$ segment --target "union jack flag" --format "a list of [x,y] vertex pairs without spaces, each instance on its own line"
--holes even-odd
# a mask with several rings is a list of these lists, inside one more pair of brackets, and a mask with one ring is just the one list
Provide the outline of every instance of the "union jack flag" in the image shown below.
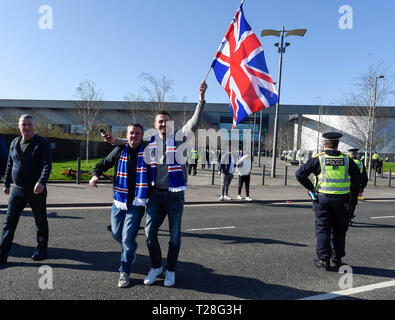
[[246,20],[243,11],[243,0],[238,10],[229,27],[213,61],[212,66],[218,81],[225,89],[230,99],[230,108],[233,114],[233,123],[232,130],[241,120],[249,115],[276,104],[278,99],[276,90],[271,76],[267,68],[263,49],[259,41]]

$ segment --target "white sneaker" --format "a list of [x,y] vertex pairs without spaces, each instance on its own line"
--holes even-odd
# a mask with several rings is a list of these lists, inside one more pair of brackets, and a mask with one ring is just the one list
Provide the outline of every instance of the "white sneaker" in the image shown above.
[[247,202],[248,201],[252,201],[253,199],[249,197],[246,197]]
[[233,200],[227,195],[225,195],[224,198],[224,200]]
[[224,196],[221,196],[219,199],[219,201],[224,201]]
[[129,286],[130,280],[130,276],[128,274],[121,272],[120,274],[120,278],[118,283],[118,287],[120,288],[124,288]]
[[166,277],[164,282],[164,286],[170,287],[174,285],[175,283],[175,273],[176,272],[167,270],[165,274],[166,274]]
[[158,277],[163,272],[162,267],[158,268],[151,268],[147,276],[145,277],[144,282],[145,285],[150,285],[155,282],[156,277]]
[[243,199],[241,195],[238,195],[237,198],[238,199],[240,200]]

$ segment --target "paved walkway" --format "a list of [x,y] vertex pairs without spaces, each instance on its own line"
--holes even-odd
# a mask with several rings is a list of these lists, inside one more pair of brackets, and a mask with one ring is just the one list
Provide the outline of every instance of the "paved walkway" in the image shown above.
[[[286,164],[282,161],[277,162],[276,178],[270,178],[271,168],[271,159],[263,157],[261,160],[261,164],[266,166],[265,178],[264,185],[262,185],[262,167],[259,167],[255,164],[252,172],[250,190],[250,196],[255,201],[278,201],[309,200],[307,192],[295,179],[295,172],[298,167]],[[108,205],[112,203],[112,184],[107,182],[99,183],[99,188],[92,188],[85,182],[78,185],[75,183],[48,183],[48,206],[54,206],[59,205],[63,206],[70,205]],[[212,185],[212,170],[203,170],[199,168],[196,176],[189,176],[188,189],[186,192],[186,203],[196,203],[219,202],[220,192],[220,177],[216,173],[214,176],[214,185]],[[395,181],[392,187],[388,187],[388,178],[377,177],[377,186],[373,187],[373,181],[370,181],[364,195],[368,199],[384,199],[395,198]],[[234,176],[231,185],[229,194],[232,198],[234,203],[237,195],[238,176]],[[0,199],[0,209],[7,206],[8,198],[1,192]],[[288,178],[287,185],[284,185],[285,167],[287,167]],[[243,186],[242,195],[245,198],[245,190]]]

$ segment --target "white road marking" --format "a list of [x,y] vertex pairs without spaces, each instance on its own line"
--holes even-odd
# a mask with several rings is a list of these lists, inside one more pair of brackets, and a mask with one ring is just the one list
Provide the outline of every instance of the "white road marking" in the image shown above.
[[327,300],[336,298],[344,296],[349,296],[355,294],[369,291],[388,287],[395,286],[395,280],[390,280],[392,281],[383,282],[375,284],[369,285],[353,288],[343,290],[329,293],[312,296],[299,299],[297,300]]
[[[207,204],[185,204],[184,207],[210,207],[221,206],[225,206],[228,204],[218,203],[211,203]],[[246,204],[244,203],[232,203],[232,206],[243,206]]]
[[187,231],[200,231],[213,230],[230,229],[234,229],[237,227],[233,226],[230,226],[226,227],[220,227],[204,228],[188,229],[184,230]]
[[379,216],[377,217],[372,217],[369,219],[382,219],[391,218],[395,218],[395,216]]

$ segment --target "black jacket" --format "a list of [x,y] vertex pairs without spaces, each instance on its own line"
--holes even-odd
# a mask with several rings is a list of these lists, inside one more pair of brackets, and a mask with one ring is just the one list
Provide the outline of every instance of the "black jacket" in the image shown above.
[[[103,174],[102,173],[113,167],[114,167],[113,184],[114,184],[116,180],[118,164],[124,145],[120,145],[115,147],[112,152],[108,154],[106,158],[105,158],[97,164],[92,171],[92,175],[95,175],[99,177]],[[138,153],[140,146],[133,149],[128,147],[128,203],[132,203],[134,199],[135,195],[136,173]],[[150,180],[150,167],[151,166],[147,165],[147,173],[148,183]],[[143,142],[145,148],[148,143]]]
[[12,182],[19,187],[29,189],[33,189],[35,184],[39,182],[45,186],[49,178],[52,167],[52,155],[49,142],[44,138],[36,134],[32,139],[32,141],[21,156],[18,152],[19,144],[22,138],[21,136],[16,138],[11,142],[8,159],[4,180],[5,187],[9,188]]

